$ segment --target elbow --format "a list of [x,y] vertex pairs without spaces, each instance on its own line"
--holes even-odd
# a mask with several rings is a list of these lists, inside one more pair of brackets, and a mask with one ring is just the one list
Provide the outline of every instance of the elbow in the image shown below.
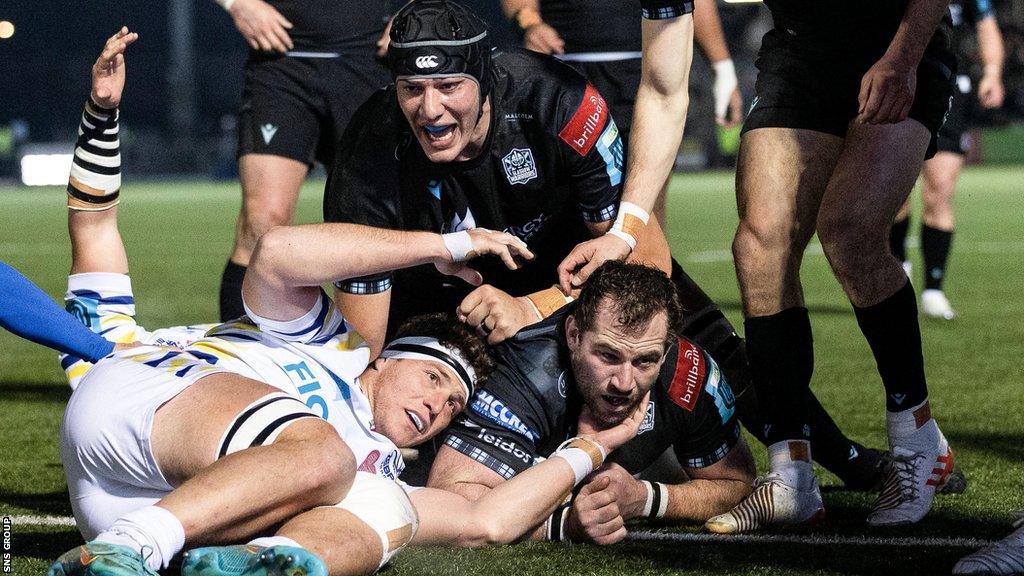
[[275,272],[280,270],[279,263],[284,260],[290,244],[288,228],[284,226],[275,226],[259,237],[250,259],[249,268],[252,273],[269,280],[275,278]]
[[508,544],[514,541],[520,535],[510,530],[496,518],[477,519],[470,524],[471,528],[460,538],[460,547],[471,548],[478,548]]

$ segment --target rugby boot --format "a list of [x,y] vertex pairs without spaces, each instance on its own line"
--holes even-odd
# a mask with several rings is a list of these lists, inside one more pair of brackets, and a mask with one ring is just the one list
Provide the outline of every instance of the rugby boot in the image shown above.
[[190,550],[183,553],[181,576],[328,576],[328,571],[322,560],[311,552],[302,548],[287,546],[277,546],[265,547],[250,545],[235,545],[231,546],[207,547]]
[[982,549],[963,558],[956,564],[953,570],[953,575],[988,576],[1013,576],[1024,575],[1024,522],[1020,522],[1018,529],[1002,540]]
[[955,318],[956,314],[943,291],[935,289],[926,289],[921,294],[921,313],[928,317],[947,320],[951,320]]
[[881,489],[871,512],[867,518],[867,524],[874,526],[885,526],[915,523],[922,519],[930,509],[937,490],[945,486],[954,467],[953,453],[933,418],[907,437],[896,440],[891,448],[892,458]]
[[47,576],[158,576],[157,572],[148,567],[142,554],[126,546],[93,541],[66,552],[53,563],[47,572]]
[[778,473],[770,473],[756,479],[753,492],[731,510],[708,520],[704,526],[710,532],[722,534],[739,534],[769,528],[814,525],[824,520],[825,514],[820,490],[816,478],[812,479],[811,487],[802,490],[786,484]]

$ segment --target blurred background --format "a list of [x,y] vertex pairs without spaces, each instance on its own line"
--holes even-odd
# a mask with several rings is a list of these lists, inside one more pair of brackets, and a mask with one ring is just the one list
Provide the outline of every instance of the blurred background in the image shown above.
[[[247,47],[224,10],[209,0],[118,0],[99,2],[76,0],[17,0],[0,3],[0,183],[26,183],[21,164],[26,155],[45,161],[49,154],[70,155],[83,97],[89,88],[87,71],[104,40],[123,23],[141,34],[141,41],[132,48],[129,58],[130,77],[125,107],[127,122],[122,127],[123,151],[129,177],[183,175],[217,178],[235,178],[235,115],[242,91],[242,73]],[[1005,81],[1008,94],[1002,109],[986,112],[976,105],[975,122],[979,127],[971,135],[978,143],[969,162],[1024,163],[1024,64],[1024,0],[993,0],[1006,45]],[[738,135],[717,129],[713,121],[710,68],[700,55],[692,68],[690,117],[677,168],[686,172],[731,165]],[[746,104],[752,97],[754,76],[753,59],[762,34],[770,27],[770,18],[762,3],[718,3]],[[488,19],[499,46],[514,46],[520,42],[515,28],[503,17],[498,0],[462,0]],[[963,48],[966,53],[977,52],[976,43],[968,37]]]

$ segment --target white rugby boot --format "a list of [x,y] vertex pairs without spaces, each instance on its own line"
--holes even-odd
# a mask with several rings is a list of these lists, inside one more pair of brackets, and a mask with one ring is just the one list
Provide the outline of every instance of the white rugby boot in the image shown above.
[[929,317],[947,320],[951,320],[955,318],[956,314],[943,291],[934,289],[925,289],[921,295],[921,310],[924,315]]
[[779,473],[773,472],[760,477],[755,481],[753,492],[727,513],[713,517],[705,523],[705,528],[710,532],[722,534],[739,534],[767,528],[817,524],[824,520],[825,516],[821,494],[816,477],[812,478],[811,485],[806,489],[801,490],[786,483]]
[[1015,576],[1024,575],[1024,516],[1018,522],[1019,528],[1004,539],[967,556],[961,559],[954,567],[953,574],[959,576]]
[[881,490],[867,519],[868,524],[874,526],[888,526],[915,523],[922,519],[930,509],[937,489],[945,485],[954,466],[953,453],[934,419],[929,416],[927,422],[908,435],[894,437],[890,427],[890,439],[892,458],[882,484]]

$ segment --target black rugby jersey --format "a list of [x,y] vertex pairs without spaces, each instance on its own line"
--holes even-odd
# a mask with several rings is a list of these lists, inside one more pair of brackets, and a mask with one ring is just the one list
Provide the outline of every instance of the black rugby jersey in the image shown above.
[[390,17],[402,4],[389,0],[266,0],[294,25],[288,32],[294,44],[293,51],[331,52],[364,51],[368,48],[375,48],[375,43],[381,36]]
[[[543,321],[521,331],[513,338],[496,347],[498,366],[483,388],[476,392],[467,409],[449,428],[444,444],[479,462],[507,479],[532,466],[536,457],[547,457],[565,440],[575,435],[581,400],[576,388],[564,331],[565,320],[572,308],[570,304]],[[638,473],[655,461],[667,448],[672,447],[684,467],[704,468],[724,458],[740,439],[740,430],[735,414],[735,397],[711,356],[687,340],[681,339],[669,351],[658,378],[651,391],[651,400],[637,436],[610,455],[609,461],[618,463],[631,473]]]
[[[394,229],[449,232],[476,227],[508,231],[525,241],[537,257],[516,271],[508,271],[496,257],[471,263],[483,274],[484,281],[517,297],[549,287],[557,281],[557,266],[576,244],[591,237],[584,223],[612,221],[617,213],[622,175],[622,143],[604,100],[576,71],[552,57],[525,51],[495,53],[492,67],[491,122],[487,140],[479,157],[464,162],[432,163],[426,158],[397,104],[395,86],[389,86],[371,97],[355,114],[342,139],[327,182],[324,200],[324,219],[329,222],[347,222]],[[432,264],[372,277],[357,278],[336,284],[339,289],[352,293],[378,293],[393,287],[389,319],[393,325],[413,314],[453,310],[473,287],[459,279],[439,274]]]
[[605,0],[540,0],[539,5],[542,20],[556,30],[565,43],[565,53],[571,53],[640,51],[642,47],[640,21],[636,16],[641,6],[639,0],[628,0],[612,2]]

